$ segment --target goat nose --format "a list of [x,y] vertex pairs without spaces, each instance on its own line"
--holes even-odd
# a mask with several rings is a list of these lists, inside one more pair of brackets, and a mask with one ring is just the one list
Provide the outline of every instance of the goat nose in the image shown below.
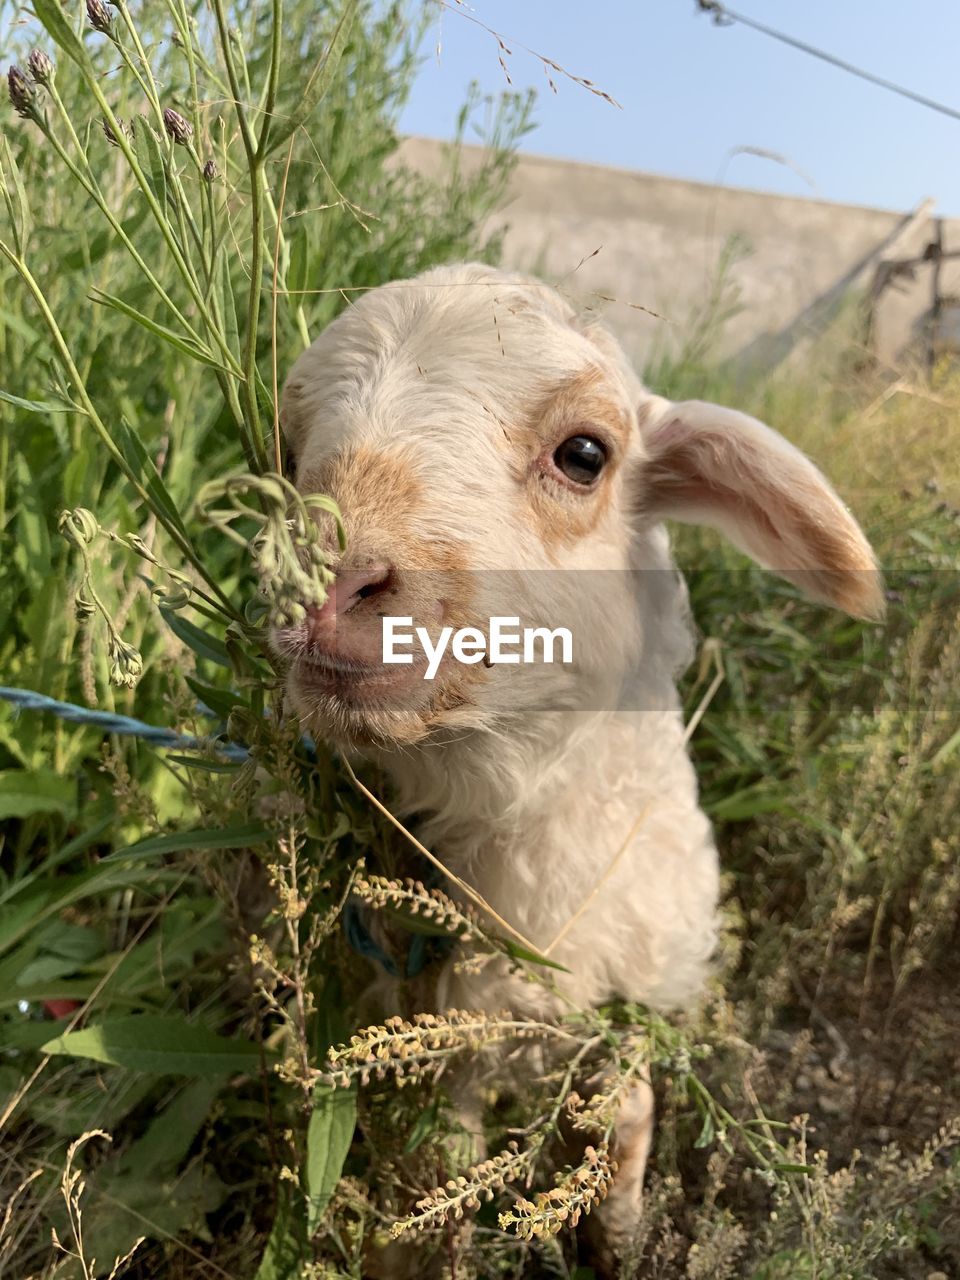
[[333,623],[356,606],[362,600],[381,593],[388,588],[393,572],[392,566],[382,562],[378,562],[364,569],[343,569],[338,571],[334,582],[330,585],[325,601],[320,608],[312,607],[308,609],[308,621],[311,631]]

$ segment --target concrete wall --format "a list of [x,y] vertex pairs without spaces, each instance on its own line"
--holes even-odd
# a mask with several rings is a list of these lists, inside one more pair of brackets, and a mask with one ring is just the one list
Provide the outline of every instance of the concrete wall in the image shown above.
[[[722,253],[736,239],[737,249],[727,272],[721,310],[737,307],[722,323],[716,353],[768,366],[794,355],[831,325],[853,317],[852,299],[869,291],[881,259],[919,255],[937,230],[931,200],[906,213],[772,195],[523,154],[515,171],[507,204],[493,223],[506,225],[505,264],[557,281],[576,304],[600,309],[641,365],[665,346],[675,346],[710,308]],[[933,267],[925,263],[914,276],[883,292],[873,318],[872,341],[881,359],[899,359],[922,334],[931,299]],[[403,142],[402,157],[412,166],[428,172],[438,168],[443,144],[413,137]],[[941,285],[960,295],[960,266],[942,264]],[[945,248],[960,248],[960,219],[942,223]],[[463,167],[477,164],[481,151],[467,146]]]

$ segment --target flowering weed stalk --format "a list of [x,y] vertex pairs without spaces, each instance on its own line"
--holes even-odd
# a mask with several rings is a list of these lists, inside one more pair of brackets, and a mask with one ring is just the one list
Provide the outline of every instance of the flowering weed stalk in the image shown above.
[[[345,547],[345,535],[339,511],[334,501],[323,495],[302,495],[285,477],[271,472],[260,476],[245,475],[206,483],[197,495],[197,507],[204,519],[251,556],[268,616],[273,624],[292,626],[303,620],[307,608],[321,606],[332,578],[319,517],[332,517],[340,550]],[[253,539],[232,527],[237,517],[247,517],[262,526]],[[244,501],[249,495],[258,499],[256,507]],[[213,507],[213,502],[226,501],[227,507]]]
[[565,1028],[553,1024],[453,1009],[443,1014],[420,1013],[408,1021],[396,1015],[381,1025],[368,1026],[350,1038],[350,1043],[332,1047],[328,1052],[326,1070],[317,1073],[320,1083],[345,1088],[355,1080],[367,1085],[372,1078],[383,1079],[389,1076],[400,1084],[417,1082],[429,1078],[436,1079],[452,1059],[468,1052],[476,1052],[505,1042],[535,1038],[575,1042],[575,1037]]
[[391,911],[413,926],[421,922],[432,932],[458,939],[462,943],[482,944],[484,935],[479,922],[474,916],[457,905],[448,895],[436,888],[428,889],[422,882],[407,878],[404,882],[377,875],[359,875],[354,882],[352,890],[356,897],[371,908]]
[[[0,930],[0,958],[30,1010],[8,1005],[0,1020],[32,1032],[69,997],[71,1031],[95,1034],[115,1016],[167,1016],[187,1036],[205,1031],[262,1043],[253,1069],[229,1080],[156,1076],[131,1125],[122,1104],[126,1063],[110,1063],[94,1090],[83,1061],[58,1060],[71,1080],[54,1107],[86,1109],[116,1140],[111,1152],[84,1150],[86,1250],[109,1262],[147,1234],[136,1265],[152,1275],[153,1251],[185,1250],[240,1171],[239,1262],[215,1243],[222,1271],[254,1275],[270,1230],[309,1267],[355,1132],[356,1090],[323,1086],[327,1045],[348,1035],[351,992],[341,973],[340,913],[373,837],[367,814],[319,743],[308,749],[287,714],[264,623],[296,621],[322,601],[343,529],[330,502],[300,495],[285,476],[275,396],[281,372],[354,291],[413,273],[441,259],[495,256],[481,228],[505,187],[511,144],[525,127],[528,101],[514,98],[491,117],[494,146],[475,176],[458,167],[434,179],[384,160],[398,149],[394,113],[411,80],[424,26],[401,7],[360,0],[274,0],[269,6],[38,0],[4,31],[6,115],[0,135],[0,526],[15,544],[2,563],[4,681],[207,736],[213,719],[250,752],[244,764],[211,754],[156,753],[122,739],[102,755],[91,729],[0,716],[3,781],[22,782],[13,805],[41,807],[13,820],[14,875],[0,899],[32,883],[37,891],[17,930]],[[0,1225],[0,1250],[30,1254],[23,1267],[45,1273],[50,1236],[35,1227],[52,1185],[46,1175],[28,1184],[25,1211]],[[2,1108],[27,1145],[52,1132],[36,1081],[49,1069],[31,1034],[26,1082]],[[399,911],[480,947],[482,934],[440,894],[405,886]],[[162,843],[130,869],[104,857],[145,837]],[[131,1185],[149,1186],[148,1206],[136,1221],[117,1207]],[[120,549],[136,562],[125,582],[111,552]],[[58,1206],[49,1213],[67,1243],[66,1219]],[[371,876],[370,892],[379,902],[388,891]],[[156,1114],[145,1136],[139,1117]]]
[[[299,117],[275,122],[284,0],[272,0],[270,60],[258,94],[251,85],[223,5],[213,0],[214,40],[203,39],[181,0],[165,0],[164,11],[176,34],[183,110],[162,91],[134,12],[125,4],[114,10],[100,0],[86,0],[86,21],[95,39],[104,36],[123,73],[102,78],[103,54],[76,32],[53,0],[40,0],[36,15],[56,47],[54,57],[38,46],[28,55],[26,70],[14,63],[6,74],[11,107],[57,156],[65,179],[78,186],[130,257],[153,306],[147,307],[97,287],[94,300],[147,330],[154,339],[209,370],[217,380],[252,471],[267,472],[269,455],[280,455],[276,439],[271,449],[262,409],[270,395],[257,364],[261,301],[267,285],[263,263],[267,252],[276,257],[273,288],[284,296],[290,252],[266,173],[266,162],[279,136],[290,137],[318,103],[355,18],[359,0],[346,0],[314,77],[311,98],[301,102]],[[72,352],[70,340],[55,317],[29,250],[29,195],[8,147],[0,180],[11,223],[12,237],[0,236],[0,254],[19,276],[41,316],[71,410],[86,415],[117,465],[209,591],[210,604],[229,620],[238,614],[210,573],[156,473],[123,432],[103,421]],[[166,255],[164,262],[148,262],[87,135],[84,139],[62,91],[64,76],[72,78],[70,101],[87,94],[141,204],[159,233]],[[238,156],[226,141],[232,130],[201,98],[201,79],[216,100],[226,96],[242,148]],[[247,228],[237,223],[228,185],[243,183],[249,192],[242,209]],[[111,86],[119,80],[139,114],[123,119]],[[234,256],[242,245],[242,270],[248,282],[245,306],[238,305]],[[303,338],[307,337],[300,299],[287,299]],[[259,551],[276,552],[277,538],[269,533]],[[275,510],[276,488],[265,495],[271,515]],[[294,517],[303,524],[309,517],[302,504]],[[215,194],[223,173],[223,197]],[[288,571],[294,562],[280,554]],[[316,573],[300,580],[316,583]],[[219,164],[211,152],[219,145]]]

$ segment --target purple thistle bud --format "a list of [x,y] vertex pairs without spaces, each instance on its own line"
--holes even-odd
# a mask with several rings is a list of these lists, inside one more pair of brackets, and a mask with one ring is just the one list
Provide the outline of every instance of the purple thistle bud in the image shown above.
[[220,175],[218,167],[213,159],[208,159],[203,166],[202,174],[205,181],[212,184]]
[[54,62],[44,51],[34,48],[28,56],[28,68],[33,79],[37,84],[46,85],[54,78],[56,68]]
[[89,22],[94,29],[105,34],[110,34],[112,29],[112,18],[106,5],[103,0],[86,0],[86,10]]
[[8,70],[7,77],[9,98],[14,109],[20,117],[27,119],[38,120],[37,93],[35,88],[19,66],[11,65]]
[[165,108],[163,112],[163,120],[166,131],[173,141],[177,144],[183,145],[189,142],[193,134],[193,127],[181,114],[171,108]]
[[[105,117],[102,121],[102,129],[108,143],[113,146],[119,146],[119,140],[114,130],[107,119]],[[132,138],[132,128],[121,118],[117,116],[117,122],[123,135],[128,138]]]

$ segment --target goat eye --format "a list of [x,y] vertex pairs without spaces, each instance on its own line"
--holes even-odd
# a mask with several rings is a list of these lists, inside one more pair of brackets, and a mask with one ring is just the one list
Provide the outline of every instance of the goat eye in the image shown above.
[[553,456],[555,465],[567,478],[580,485],[589,486],[595,482],[607,461],[607,450],[601,442],[589,436],[577,435],[566,440],[558,446]]

